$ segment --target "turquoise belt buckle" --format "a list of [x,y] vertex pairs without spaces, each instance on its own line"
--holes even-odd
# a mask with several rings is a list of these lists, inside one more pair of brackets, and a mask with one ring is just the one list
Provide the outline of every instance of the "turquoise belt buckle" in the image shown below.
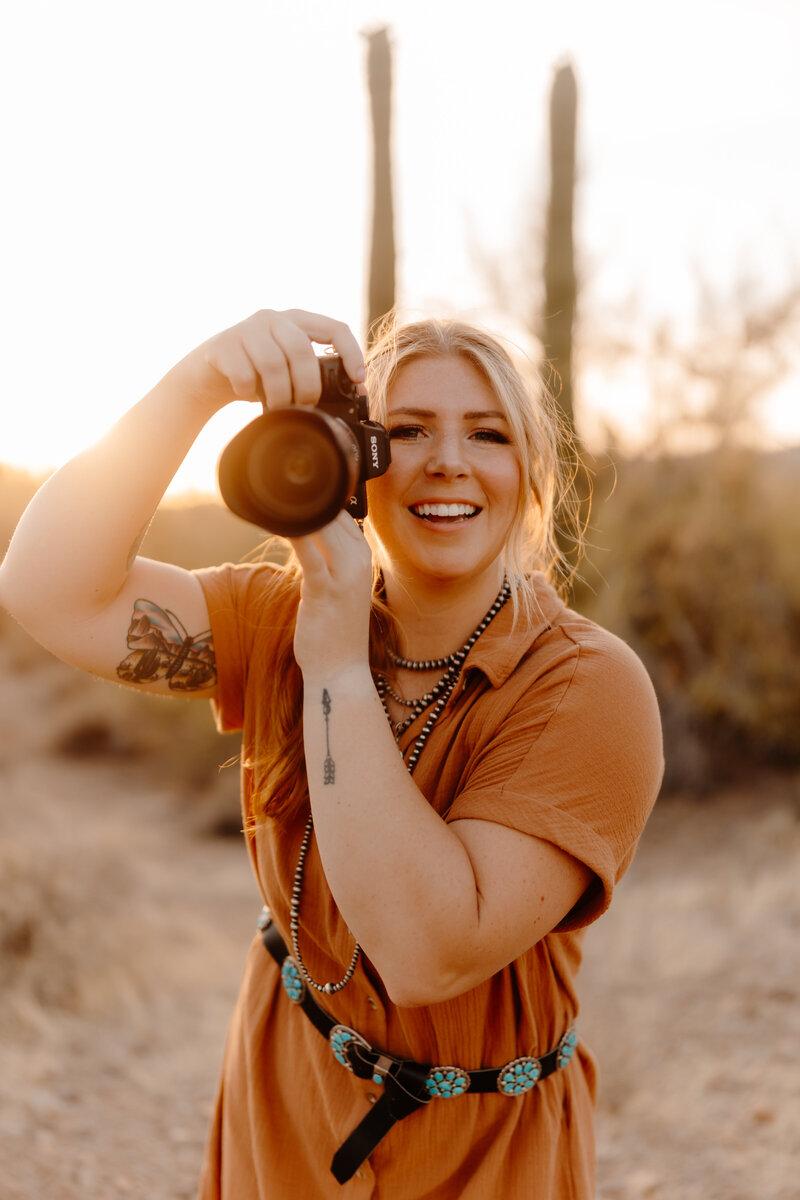
[[306,985],[296,961],[290,956],[286,956],[281,966],[281,981],[288,998],[295,1004],[301,1005],[306,995]]
[[521,1057],[507,1063],[501,1070],[498,1075],[497,1085],[498,1091],[507,1096],[517,1096],[525,1094],[535,1086],[541,1077],[542,1069],[540,1061],[534,1057]]
[[439,1066],[431,1068],[425,1081],[426,1090],[432,1098],[450,1099],[464,1094],[470,1086],[470,1076],[465,1070],[454,1066]]
[[344,1025],[336,1025],[330,1031],[328,1039],[331,1049],[337,1062],[353,1073],[354,1068],[349,1056],[349,1051],[354,1048],[360,1048],[369,1053],[372,1049],[369,1043],[356,1031]]

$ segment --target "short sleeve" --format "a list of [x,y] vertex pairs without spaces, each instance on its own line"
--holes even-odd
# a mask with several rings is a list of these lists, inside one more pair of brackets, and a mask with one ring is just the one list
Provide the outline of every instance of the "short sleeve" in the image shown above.
[[286,578],[279,568],[267,563],[227,565],[194,571],[203,589],[209,611],[218,678],[217,698],[211,702],[219,732],[237,731],[243,728],[248,668],[252,658],[255,644],[259,640],[259,652],[264,653],[263,639],[259,636],[270,624],[270,612],[278,598],[281,583]]
[[658,793],[663,772],[661,723],[653,687],[639,659],[623,642],[595,626],[592,635],[578,642],[563,633],[557,634],[560,644],[548,670],[531,683],[473,761],[473,767],[448,812],[448,821],[467,818],[491,820],[552,843],[589,867],[596,878],[579,903],[557,928],[563,931],[579,928],[596,919],[609,906],[615,885],[631,863],[635,848]]

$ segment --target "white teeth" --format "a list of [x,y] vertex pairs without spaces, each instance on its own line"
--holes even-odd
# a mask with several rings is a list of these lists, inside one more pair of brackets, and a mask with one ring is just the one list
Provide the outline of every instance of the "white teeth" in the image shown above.
[[475,514],[478,510],[476,506],[455,503],[451,504],[422,504],[413,506],[413,511],[418,515],[424,516],[449,517],[470,516]]

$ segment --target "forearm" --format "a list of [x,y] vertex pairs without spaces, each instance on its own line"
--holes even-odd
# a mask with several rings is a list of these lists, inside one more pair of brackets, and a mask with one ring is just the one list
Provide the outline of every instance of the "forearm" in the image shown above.
[[[468,951],[479,931],[480,907],[474,872],[465,846],[429,804],[405,769],[366,665],[331,675],[304,673],[304,736],[314,825],[326,877],[344,919],[376,967],[396,1003],[425,1003],[425,996],[456,994]],[[322,691],[328,694],[330,712],[326,714]]]
[[217,406],[192,395],[178,365],[98,442],[58,470],[37,493],[21,519],[0,570],[0,601],[28,625],[57,612],[61,618],[79,619],[102,608],[119,592],[153,513],[190,446]]

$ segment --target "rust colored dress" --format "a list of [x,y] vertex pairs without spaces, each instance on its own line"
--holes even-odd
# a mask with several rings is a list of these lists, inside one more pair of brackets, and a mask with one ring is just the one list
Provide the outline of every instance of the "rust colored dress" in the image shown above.
[[[443,820],[484,818],[548,840],[590,867],[596,878],[580,902],[556,929],[488,981],[452,1000],[428,1007],[400,1008],[391,1003],[370,961],[363,957],[350,984],[324,1004],[336,1021],[360,1032],[373,1047],[398,1057],[475,1069],[501,1066],[518,1056],[539,1056],[554,1048],[579,1014],[575,987],[584,929],[608,907],[615,884],[628,867],[658,790],[663,769],[660,721],[652,686],[637,656],[619,640],[565,607],[542,579],[536,586],[542,618],[529,627],[512,629],[512,607],[507,604],[468,654],[459,685],[438,721],[415,770],[414,780]],[[549,1076],[524,1095],[476,1094],[436,1099],[395,1125],[350,1180],[341,1186],[329,1171],[333,1155],[374,1104],[381,1086],[356,1077],[337,1063],[325,1039],[283,991],[278,967],[255,934],[225,1049],[221,1083],[202,1176],[201,1200],[313,1200],[328,1197],[380,1200],[590,1200],[594,1195],[593,1105],[596,1066],[582,1041],[569,1066]],[[274,662],[276,634],[294,620],[298,594],[270,564],[198,571],[210,611],[219,675],[218,725],[223,730],[243,729],[243,761],[258,763],[260,732],[271,718],[262,682]],[[340,979],[352,954],[353,940],[335,907],[313,839],[305,868],[301,933],[304,960],[315,979]],[[261,894],[287,944],[291,887],[306,818],[301,817],[282,829],[263,823],[249,839],[250,857]],[[258,767],[243,771],[243,811],[259,786]],[[386,888],[392,887],[392,848],[375,845],[386,866]],[[254,923],[262,901],[254,893]],[[416,724],[401,739],[413,741]]]

